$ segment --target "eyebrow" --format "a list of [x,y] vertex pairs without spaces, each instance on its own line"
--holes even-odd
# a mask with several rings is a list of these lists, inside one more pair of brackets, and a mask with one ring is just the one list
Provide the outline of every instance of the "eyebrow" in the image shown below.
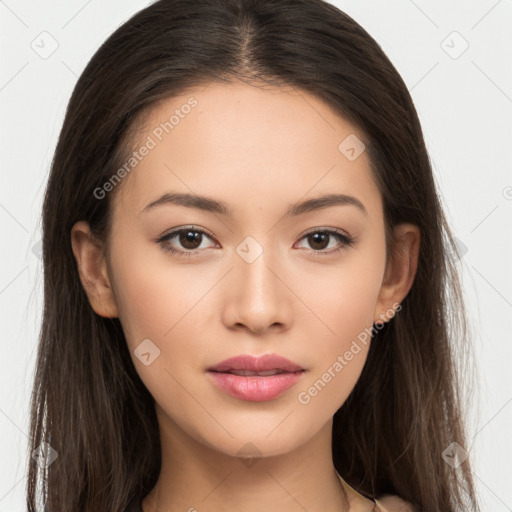
[[[230,217],[234,217],[234,211],[223,202],[208,197],[185,193],[166,193],[157,199],[146,205],[140,213],[146,212],[158,206],[172,204],[209,212]],[[328,194],[315,198],[308,199],[290,206],[285,213],[283,217],[293,217],[314,211],[335,206],[349,205],[354,206],[367,216],[367,211],[361,201],[352,196],[341,194]]]

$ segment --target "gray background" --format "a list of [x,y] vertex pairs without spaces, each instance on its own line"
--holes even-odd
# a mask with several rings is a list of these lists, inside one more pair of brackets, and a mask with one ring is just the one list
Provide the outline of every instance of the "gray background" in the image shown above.
[[[468,450],[473,460],[478,486],[486,512],[512,511],[512,403],[511,369],[512,345],[509,322],[512,318],[512,66],[512,0],[448,1],[395,0],[384,2],[354,0],[332,2],[360,23],[377,40],[401,74],[411,92],[421,120],[445,211],[465,254],[462,259],[464,288],[473,332],[475,356],[479,377],[469,412]],[[25,460],[29,413],[28,408],[42,305],[42,269],[39,254],[41,201],[66,104],[79,74],[101,43],[129,16],[146,6],[148,2],[80,0],[35,2],[0,0],[2,63],[0,70],[1,152],[0,224],[1,228],[0,311],[2,354],[0,360],[0,512],[24,510]]]

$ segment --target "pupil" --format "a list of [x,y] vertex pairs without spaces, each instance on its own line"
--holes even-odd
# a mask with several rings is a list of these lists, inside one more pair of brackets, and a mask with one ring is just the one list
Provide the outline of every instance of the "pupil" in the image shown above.
[[[180,242],[185,248],[192,249],[197,248],[194,246],[194,242],[197,242],[201,235],[200,233],[192,231],[187,231],[189,232],[184,232],[180,238]],[[186,244],[190,244],[193,246],[191,247]]]
[[[328,234],[326,233],[316,233],[312,235],[310,235],[310,238],[314,241],[313,245],[316,243],[320,243],[320,245],[322,245],[322,241],[325,242],[328,238]],[[317,249],[322,249],[328,246],[324,243],[322,247],[313,247]]]

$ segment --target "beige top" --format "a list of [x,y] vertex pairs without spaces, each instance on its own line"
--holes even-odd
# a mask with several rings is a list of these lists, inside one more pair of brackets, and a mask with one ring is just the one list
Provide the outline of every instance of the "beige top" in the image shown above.
[[363,496],[354,489],[338,474],[338,476],[347,493],[350,507],[350,512],[416,512],[412,505],[399,497],[394,495],[386,495],[373,501]]

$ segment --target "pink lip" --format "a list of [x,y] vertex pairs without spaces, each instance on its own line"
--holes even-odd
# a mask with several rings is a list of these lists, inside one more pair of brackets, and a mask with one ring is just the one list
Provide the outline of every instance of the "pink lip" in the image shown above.
[[225,372],[231,370],[264,371],[269,370],[279,370],[289,372],[293,372],[303,370],[299,365],[283,357],[276,354],[266,354],[260,357],[256,357],[249,355],[245,355],[237,356],[227,359],[216,365],[207,369],[210,371]]
[[[305,370],[298,365],[280,356],[273,354],[267,354],[258,358],[248,355],[244,355],[230,358],[208,369],[208,374],[216,386],[235,398],[248,401],[266,401],[275,398],[298,382]],[[235,370],[260,372],[272,370],[277,370],[283,372],[272,376],[243,376],[227,373],[231,370]]]

